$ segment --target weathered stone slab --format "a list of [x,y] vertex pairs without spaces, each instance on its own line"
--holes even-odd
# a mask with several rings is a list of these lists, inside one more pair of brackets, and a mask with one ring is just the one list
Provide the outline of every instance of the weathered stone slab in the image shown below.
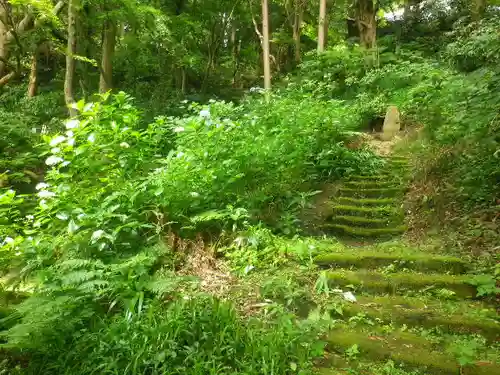
[[401,127],[400,114],[398,108],[395,106],[389,106],[386,115],[383,126],[382,133],[379,138],[384,141],[389,141],[400,131]]

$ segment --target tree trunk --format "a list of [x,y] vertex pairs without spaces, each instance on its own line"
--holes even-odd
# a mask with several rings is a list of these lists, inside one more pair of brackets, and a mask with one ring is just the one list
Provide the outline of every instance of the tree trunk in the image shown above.
[[74,55],[76,54],[77,40],[76,32],[77,4],[76,5],[77,0],[69,0],[68,9],[68,40],[66,56],[66,67],[64,87],[65,101],[68,108],[70,117],[76,116],[77,112],[71,105],[75,102],[73,90],[75,71],[75,60]]
[[6,10],[2,4],[0,4],[0,80],[6,72],[6,62],[8,57],[7,48],[8,28],[6,22]]
[[484,15],[486,8],[487,4],[487,0],[473,0],[472,11],[472,19],[475,21],[479,21]]
[[107,20],[104,26],[103,37],[102,50],[101,73],[100,77],[99,90],[100,93],[105,93],[112,89],[112,78],[113,58],[115,50],[116,40],[116,36],[117,28],[115,24],[112,20]]
[[320,53],[324,51],[325,47],[325,39],[326,41],[325,34],[326,13],[327,11],[327,0],[320,0],[319,20],[318,25],[318,44],[317,48]]
[[296,0],[295,3],[294,21],[293,28],[293,37],[295,46],[294,50],[295,54],[295,61],[297,64],[301,62],[301,35],[302,31],[303,11],[303,5],[302,0]]
[[232,87],[239,87],[239,69],[240,61],[241,41],[238,37],[237,30],[237,25],[234,19],[232,24],[231,41],[232,48],[233,64],[233,74]]
[[41,48],[37,48],[34,52],[32,56],[31,66],[30,71],[29,82],[27,96],[30,98],[35,97],[37,93],[38,85],[38,65],[39,49]]
[[187,78],[186,71],[184,67],[181,67],[181,90],[182,94],[185,94],[186,92],[186,84]]
[[263,22],[262,29],[263,41],[262,39],[263,56],[264,78],[264,87],[267,91],[271,89],[271,80],[270,57],[269,27],[268,2],[268,0],[262,0],[262,16]]
[[357,0],[356,7],[356,21],[360,36],[360,45],[368,52],[367,59],[368,65],[375,65],[377,60],[376,41],[377,28],[376,17],[376,8],[373,0]]

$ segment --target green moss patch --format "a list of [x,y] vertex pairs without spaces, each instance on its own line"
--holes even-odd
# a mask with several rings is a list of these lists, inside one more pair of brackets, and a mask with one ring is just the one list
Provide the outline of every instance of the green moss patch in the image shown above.
[[381,181],[348,181],[344,183],[345,186],[351,188],[359,188],[363,189],[370,188],[380,188],[397,187],[398,183],[394,181],[383,181],[379,180]]
[[[341,353],[345,353],[350,348],[356,344],[363,359],[370,359],[377,362],[384,362],[388,360],[392,360],[397,364],[407,366],[411,368],[423,370],[425,374],[448,375],[457,375],[459,372],[459,367],[456,359],[438,348],[434,348],[431,344],[421,337],[407,333],[398,333],[390,335],[383,335],[366,333],[361,331],[348,331],[344,329],[332,331],[328,338],[328,349]],[[462,375],[495,375],[500,373],[500,367],[495,364],[482,365],[463,369]]]
[[394,197],[402,194],[405,190],[400,187],[394,188],[369,188],[364,189],[342,188],[339,189],[339,194],[343,196],[352,197],[368,198],[379,197]]
[[322,266],[327,266],[345,268],[352,267],[369,269],[373,269],[394,264],[397,269],[411,269],[417,271],[429,271],[450,272],[456,274],[464,273],[467,269],[466,262],[456,257],[435,255],[425,253],[417,254],[391,254],[376,252],[354,252],[352,253],[336,253],[321,255],[315,258],[315,263]]
[[359,216],[375,218],[386,218],[388,217],[396,219],[397,218],[403,218],[404,214],[403,214],[402,210],[395,209],[391,207],[386,206],[378,207],[367,207],[351,205],[336,205],[332,205],[332,209],[335,214],[351,216]]
[[370,218],[355,216],[342,216],[341,215],[332,217],[332,222],[351,226],[356,226],[374,228],[385,228],[389,226],[392,222],[391,218]]
[[377,198],[379,199],[371,198],[366,198],[344,197],[337,197],[336,202],[340,205],[366,206],[383,206],[396,205],[398,201],[393,198]]
[[[495,320],[496,312],[483,306],[474,306],[474,302],[456,302],[435,300],[431,301],[424,301],[417,298],[393,296],[364,297],[360,296],[357,303],[344,306],[343,312],[346,317],[352,316],[362,313],[374,319],[379,319],[386,323],[394,322],[411,326],[420,326],[428,328],[439,327],[444,332],[465,334],[472,333],[479,333],[493,342],[500,339],[500,322]],[[473,311],[481,311],[481,315],[473,315]],[[453,307],[454,313],[449,313],[449,305]]]
[[386,238],[402,234],[407,230],[407,227],[403,225],[401,226],[385,228],[372,228],[352,227],[347,225],[337,224],[326,224],[322,226],[326,230],[335,233],[347,236],[356,238],[357,237],[375,237]]
[[431,274],[409,273],[405,272],[388,274],[384,274],[377,272],[364,270],[356,271],[339,270],[328,273],[328,277],[332,285],[344,286],[351,285],[366,291],[377,293],[384,293],[399,294],[407,290],[419,291],[431,287],[442,289],[447,289],[455,292],[459,297],[468,298],[474,297],[476,293],[475,288],[468,284],[469,277],[465,276],[448,275],[440,274]]

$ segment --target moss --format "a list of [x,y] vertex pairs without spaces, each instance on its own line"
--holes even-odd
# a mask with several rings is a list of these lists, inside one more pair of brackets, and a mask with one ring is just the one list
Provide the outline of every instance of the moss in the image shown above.
[[468,284],[469,277],[465,276],[461,276],[440,274],[425,274],[404,272],[388,274],[383,274],[378,272],[363,270],[355,272],[353,271],[340,270],[327,273],[328,277],[332,285],[338,285],[342,286],[351,285],[362,288],[363,290],[378,293],[385,293],[397,294],[405,290],[414,290],[418,291],[429,287],[444,288],[454,291],[460,297],[468,298],[476,296],[475,288]]
[[493,316],[496,315],[494,311],[491,312],[490,316],[484,315],[480,317],[470,315],[471,308],[468,304],[461,302],[453,302],[457,308],[461,313],[450,314],[442,308],[442,303],[438,300],[433,302],[425,301],[416,298],[395,296],[384,296],[380,297],[358,297],[358,304],[349,304],[344,307],[344,316],[348,317],[362,313],[372,318],[380,320],[387,323],[394,322],[400,324],[405,324],[411,326],[421,326],[429,328],[440,327],[441,330],[450,333],[480,333],[492,342],[498,340],[500,336],[500,323],[495,321]]
[[366,207],[351,205],[336,205],[332,205],[332,209],[334,213],[343,214],[350,214],[347,216],[359,216],[381,218],[385,218],[389,217],[394,218],[403,218],[404,214],[402,210],[395,209],[391,207],[386,206],[378,207]]
[[359,188],[363,189],[368,188],[380,188],[393,187],[397,187],[394,181],[348,181],[343,184],[347,187],[354,188]]
[[354,181],[354,180],[367,181],[371,181],[384,180],[388,178],[389,176],[386,174],[379,174],[375,175],[353,175],[349,177],[349,180]]
[[344,205],[370,206],[382,206],[393,205],[397,204],[397,200],[393,198],[365,198],[343,197],[338,197],[336,200],[337,203]]
[[407,229],[406,225],[390,228],[370,228],[352,227],[347,225],[333,224],[324,224],[323,228],[330,231],[352,237],[388,237],[396,235],[403,234]]
[[338,215],[340,216],[335,216],[331,219],[333,223],[342,224],[353,226],[357,226],[375,228],[385,228],[389,226],[392,222],[391,218],[370,218],[355,216],[346,216]]
[[359,268],[373,269],[391,264],[395,264],[397,268],[410,268],[416,271],[430,271],[451,272],[457,274],[464,273],[467,269],[466,262],[456,257],[435,255],[426,253],[416,254],[390,254],[378,252],[358,252],[356,253],[336,253],[321,255],[315,258],[316,264],[325,266],[348,267],[352,266]]
[[[407,333],[400,333],[386,336],[374,335],[359,331],[336,330],[331,333],[328,338],[328,349],[343,353],[354,345],[357,345],[362,357],[370,359],[374,361],[381,362],[391,360],[398,364],[407,366],[416,369],[425,370],[425,374],[448,375],[455,375],[459,373],[459,368],[456,360],[450,355],[445,354],[442,350],[434,349],[431,344],[418,336]],[[500,366],[493,364],[489,366],[478,366],[466,370],[462,373],[469,375],[492,375],[500,373]]]
[[403,193],[404,189],[400,187],[394,188],[379,188],[363,189],[341,188],[339,190],[339,194],[350,197],[363,197],[367,198],[380,197],[394,197]]

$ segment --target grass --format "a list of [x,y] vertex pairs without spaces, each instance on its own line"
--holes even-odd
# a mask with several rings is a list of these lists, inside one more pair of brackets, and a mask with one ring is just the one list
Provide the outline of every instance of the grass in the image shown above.
[[315,258],[315,263],[319,265],[345,268],[346,267],[373,269],[394,264],[397,269],[411,269],[415,271],[437,271],[445,273],[450,272],[456,274],[464,273],[467,269],[466,262],[456,257],[450,256],[434,255],[425,253],[417,254],[389,254],[381,252],[369,251],[363,252],[341,253],[335,253],[320,255]]
[[477,294],[475,288],[466,283],[471,279],[467,276],[462,276],[438,274],[426,274],[403,272],[388,274],[384,274],[377,272],[364,270],[356,271],[341,270],[329,272],[327,276],[330,283],[334,286],[346,286],[351,285],[365,291],[379,293],[383,293],[400,294],[406,290],[421,291],[428,288],[442,288],[450,290],[456,293],[458,297],[469,298],[473,297]]

